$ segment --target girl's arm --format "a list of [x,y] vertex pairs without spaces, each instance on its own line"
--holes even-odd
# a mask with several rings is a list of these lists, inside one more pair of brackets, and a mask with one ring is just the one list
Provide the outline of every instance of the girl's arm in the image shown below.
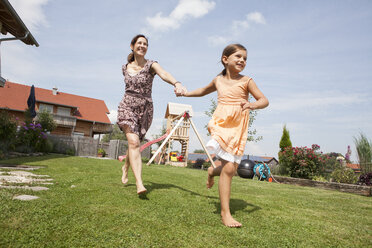
[[186,97],[200,97],[208,94],[213,92],[217,90],[215,84],[216,79],[213,79],[211,83],[210,83],[206,86],[202,88],[197,89],[190,92],[188,92],[185,94],[183,95]]
[[154,72],[164,81],[174,86],[175,86],[175,90],[174,90],[177,96],[179,96],[184,94],[187,92],[186,88],[169,73],[162,68],[158,63],[153,63],[151,67]]
[[246,101],[241,103],[243,110],[249,109],[250,110],[261,109],[266,107],[269,105],[269,101],[259,89],[253,79],[251,79],[248,85],[248,90],[256,100],[256,101],[251,103]]

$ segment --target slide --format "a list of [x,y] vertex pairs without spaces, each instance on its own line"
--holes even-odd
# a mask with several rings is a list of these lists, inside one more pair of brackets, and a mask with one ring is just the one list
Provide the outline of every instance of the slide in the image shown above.
[[[144,144],[140,147],[140,152],[141,152],[145,149],[153,144],[163,140],[168,136],[169,132],[167,129],[167,132],[162,136],[158,138],[148,142]],[[126,157],[126,155],[121,155],[123,156],[119,156],[118,159],[121,163]]]

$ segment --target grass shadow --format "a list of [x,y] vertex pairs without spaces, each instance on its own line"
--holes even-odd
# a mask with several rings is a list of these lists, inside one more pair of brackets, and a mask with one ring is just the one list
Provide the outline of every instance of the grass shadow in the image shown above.
[[[237,211],[242,211],[247,213],[251,213],[257,211],[261,209],[262,208],[253,204],[247,203],[246,201],[239,199],[230,199],[230,210],[231,214],[233,214]],[[221,208],[220,203],[221,202],[217,201],[215,202],[214,202],[216,209],[215,214],[220,214],[221,212]]]
[[180,190],[191,194],[192,195],[199,196],[211,199],[220,199],[217,197],[205,195],[202,195],[193,191],[189,190],[173,184],[162,184],[151,182],[150,183],[150,184],[145,185],[145,186],[147,190],[147,194],[154,190],[163,189],[175,188]]

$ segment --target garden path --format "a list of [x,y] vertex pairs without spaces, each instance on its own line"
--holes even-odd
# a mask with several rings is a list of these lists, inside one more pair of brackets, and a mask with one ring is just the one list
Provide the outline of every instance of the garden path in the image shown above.
[[[29,171],[37,170],[44,167],[40,167],[21,165],[0,165],[0,189],[22,189],[34,191],[41,191],[50,189],[44,185],[54,185],[53,184],[53,179],[48,175],[38,175]],[[38,199],[39,197],[31,195],[14,195],[13,199],[26,201],[31,200]],[[43,184],[44,186],[39,186]]]

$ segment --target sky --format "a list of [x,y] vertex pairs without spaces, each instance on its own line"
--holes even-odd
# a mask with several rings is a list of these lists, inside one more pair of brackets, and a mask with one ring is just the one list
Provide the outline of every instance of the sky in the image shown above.
[[[9,41],[1,43],[1,72],[3,77],[13,82],[49,89],[57,86],[59,91],[104,100],[110,112],[110,121],[116,122],[117,107],[124,94],[125,86],[121,69],[130,51],[130,41],[137,33],[144,33],[149,39],[149,46],[146,58],[154,60],[191,90],[207,85],[223,69],[220,59],[224,47],[232,43],[242,43],[248,50],[247,66],[242,74],[252,77],[260,89],[269,100],[270,104],[266,109],[259,110],[252,126],[264,139],[258,142],[247,142],[245,154],[277,157],[284,124],[289,129],[292,146],[309,146],[319,144],[321,152],[337,152],[345,154],[349,144],[352,149],[352,160],[357,161],[354,140],[361,132],[372,140],[372,31],[372,0],[315,0],[311,1],[269,0],[118,0],[100,1],[96,0],[8,0],[41,46],[29,46],[19,41]],[[205,126],[210,118],[203,113],[210,108],[211,100],[217,98],[216,92],[200,98],[181,98],[174,96],[173,87],[156,76],[153,85],[154,119],[146,138],[152,139],[152,135],[159,133],[165,121],[164,116],[168,102],[191,104],[194,112],[193,120],[205,143],[209,139]],[[190,152],[202,148],[193,131],[190,131]]]

